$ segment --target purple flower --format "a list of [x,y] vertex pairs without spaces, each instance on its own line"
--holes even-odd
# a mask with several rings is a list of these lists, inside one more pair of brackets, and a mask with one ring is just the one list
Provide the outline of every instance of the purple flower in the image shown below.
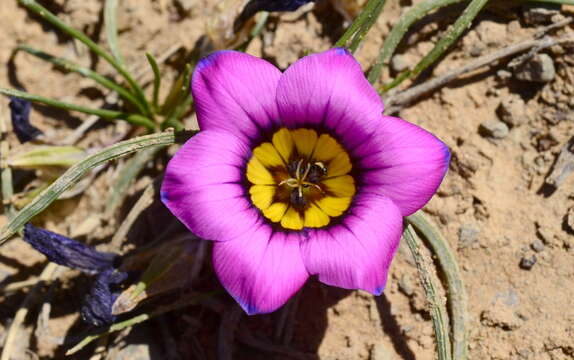
[[20,143],[24,143],[32,140],[43,134],[40,130],[32,125],[29,119],[31,107],[31,103],[24,99],[13,97],[12,96],[9,105],[11,112],[11,120],[13,129]]
[[283,73],[266,61],[246,54],[230,51],[216,52],[199,63],[193,76],[192,87],[201,132],[184,144],[168,165],[162,187],[162,201],[196,235],[214,241],[213,262],[216,273],[223,285],[248,314],[272,312],[285,303],[304,283],[310,275],[317,275],[322,283],[349,289],[361,289],[377,295],[383,291],[389,266],[398,245],[402,230],[402,218],[420,209],[434,194],[447,170],[450,154],[445,144],[426,131],[401,119],[382,115],[383,105],[377,93],[366,80],[357,61],[344,49],[333,49],[323,53],[307,56],[294,63]]

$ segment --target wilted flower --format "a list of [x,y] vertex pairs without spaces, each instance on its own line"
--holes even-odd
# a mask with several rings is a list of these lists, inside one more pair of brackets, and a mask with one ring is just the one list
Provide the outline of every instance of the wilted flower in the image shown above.
[[24,240],[37,250],[46,256],[49,261],[68,267],[84,271],[91,274],[98,273],[113,267],[114,260],[117,258],[117,254],[100,252],[87,245],[53,232],[35,227],[29,223],[24,226]]
[[402,233],[402,218],[418,210],[431,198],[445,175],[450,155],[447,147],[430,133],[401,119],[382,115],[383,105],[377,93],[366,80],[357,61],[344,49],[331,50],[302,58],[282,73],[266,61],[239,52],[223,51],[215,53],[200,62],[193,75],[192,88],[201,132],[186,143],[168,164],[162,188],[162,201],[196,235],[214,241],[213,260],[215,271],[223,285],[248,314],[272,312],[286,302],[304,283],[310,275],[316,275],[323,283],[349,289],[361,289],[379,295],[385,286],[388,269]]
[[116,318],[112,313],[112,305],[120,293],[112,291],[116,285],[127,279],[127,273],[116,270],[114,264],[117,254],[100,252],[89,246],[61,235],[34,226],[26,223],[24,230],[24,240],[37,250],[43,254],[51,261],[60,265],[80,270],[92,274],[99,274],[88,295],[84,299],[81,311],[82,318],[87,322],[95,326],[110,325]]
[[11,112],[11,120],[13,129],[20,143],[24,143],[34,139],[42,134],[42,132],[31,124],[29,118],[31,108],[31,104],[28,100],[12,97],[9,105]]

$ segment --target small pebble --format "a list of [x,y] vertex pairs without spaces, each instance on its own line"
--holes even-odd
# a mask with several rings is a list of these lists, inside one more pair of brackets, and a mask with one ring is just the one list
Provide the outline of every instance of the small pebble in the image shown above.
[[502,121],[511,127],[515,127],[528,121],[528,118],[526,112],[526,105],[524,101],[517,95],[509,95],[511,96],[504,97],[497,109],[497,114]]
[[545,245],[544,244],[540,239],[535,239],[531,244],[531,248],[536,252],[541,252],[545,249]]
[[550,8],[552,6],[537,6],[535,7],[530,7],[526,8],[523,14],[524,16],[524,22],[528,25],[535,25],[548,24],[552,22],[552,17],[559,13],[559,10]]
[[398,55],[393,56],[391,60],[391,66],[392,70],[398,73],[399,73],[408,69],[409,68],[409,64],[408,62],[403,55],[398,54]]
[[458,245],[460,249],[465,248],[471,246],[478,241],[478,237],[481,232],[471,224],[463,224],[458,231],[458,236],[459,240]]
[[405,275],[402,275],[398,283],[399,289],[399,290],[408,296],[412,296],[414,294],[414,290],[412,282],[409,276]]
[[528,257],[524,256],[520,261],[520,263],[519,265],[521,269],[527,270],[531,270],[534,265],[536,264],[537,260],[536,256],[534,255],[530,256],[532,257]]
[[484,136],[493,138],[498,139],[502,139],[509,135],[509,129],[507,125],[503,122],[498,120],[489,120],[482,123],[479,128],[479,133]]
[[537,54],[516,69],[514,74],[517,79],[522,81],[546,83],[551,81],[555,78],[556,72],[553,60],[548,54]]

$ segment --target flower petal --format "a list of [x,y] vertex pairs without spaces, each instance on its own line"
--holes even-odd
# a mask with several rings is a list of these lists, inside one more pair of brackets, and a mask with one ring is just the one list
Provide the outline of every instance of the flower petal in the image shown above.
[[364,191],[371,191],[391,198],[399,208],[403,216],[408,216],[421,208],[428,202],[439,186],[447,171],[450,158],[450,153],[447,146],[432,134],[417,126],[399,118],[385,116],[377,131],[370,141],[361,146],[354,151],[355,157],[359,159],[361,177],[360,181]]
[[293,233],[273,232],[270,226],[262,221],[258,226],[254,226],[240,238],[233,241],[215,243],[213,250],[213,260],[214,268],[219,279],[227,290],[248,314],[267,313],[275,310],[284,304],[293,294],[299,290],[309,276],[302,261],[299,246],[299,234]]
[[260,217],[258,210],[254,208],[249,200],[249,195],[242,184],[245,164],[252,153],[244,142],[230,133],[221,131],[202,131],[185,143],[168,164],[161,190],[161,198],[170,211],[196,235],[209,240],[224,241],[233,239],[241,235],[255,224]]
[[192,82],[192,93],[194,98],[199,125],[202,130],[226,130],[246,139],[257,139],[263,134],[279,123],[279,119],[275,97],[277,86],[281,73],[276,67],[264,60],[242,53],[234,51],[218,51],[200,61],[193,75]]
[[349,289],[361,289],[379,295],[385,286],[389,267],[398,245],[402,231],[402,218],[398,209],[389,198],[374,194],[362,194],[357,196],[351,208],[339,224],[324,229],[314,230],[309,230],[307,238],[301,243],[301,251],[305,265],[311,275],[317,274],[320,281],[326,284]]
[[299,128],[306,127],[317,128],[324,127],[336,134],[346,148],[351,148],[363,141],[370,135],[379,121],[383,109],[383,105],[378,94],[368,82],[365,77],[358,62],[346,50],[337,48],[325,52],[304,57],[289,67],[280,79],[277,90],[277,101],[281,118],[284,124],[290,128]]

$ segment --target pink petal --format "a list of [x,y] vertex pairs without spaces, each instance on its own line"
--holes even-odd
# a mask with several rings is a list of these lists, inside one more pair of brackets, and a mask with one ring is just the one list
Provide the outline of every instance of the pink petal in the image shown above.
[[188,140],[169,162],[165,174],[161,190],[161,198],[164,203],[177,218],[181,221],[195,234],[206,239],[221,241],[231,240],[243,234],[258,221],[260,214],[251,204],[242,183],[245,164],[251,153],[246,144],[238,138],[228,132],[207,130],[202,132]]
[[215,243],[213,251],[213,263],[217,276],[226,289],[248,314],[267,313],[274,311],[283,305],[294,293],[298,291],[308,278],[308,274],[301,257],[299,246],[299,234],[295,233],[273,232],[270,226],[262,221],[259,225],[253,227],[240,238],[233,241]]
[[343,218],[342,222],[329,228],[309,231],[308,237],[302,242],[301,249],[304,263],[310,274],[317,274],[320,281],[326,284],[349,289],[361,289],[379,295],[383,290],[386,283],[388,270],[392,259],[396,251],[402,232],[402,218],[398,209],[390,199],[376,194],[358,194],[355,199],[350,210]]
[[369,141],[354,150],[353,154],[359,161],[363,191],[373,192],[389,197],[399,208],[403,216],[408,216],[423,207],[435,193],[446,173],[450,158],[450,153],[447,146],[432,134],[417,126],[398,118],[384,116],[376,133]]
[[383,105],[378,94],[366,79],[359,64],[350,53],[343,49],[332,49],[325,52],[304,57],[289,67],[280,79],[277,91],[277,101],[281,118],[284,124],[290,128],[309,127],[324,127],[338,135],[344,145],[350,148],[363,141],[370,135],[379,121],[383,109]]
[[242,53],[234,51],[218,51],[199,62],[193,75],[192,82],[192,93],[194,98],[199,125],[202,130],[226,130],[246,139],[256,139],[260,136],[262,131],[267,131],[278,124],[279,118],[275,99],[277,86],[281,73],[276,67],[264,60]]

